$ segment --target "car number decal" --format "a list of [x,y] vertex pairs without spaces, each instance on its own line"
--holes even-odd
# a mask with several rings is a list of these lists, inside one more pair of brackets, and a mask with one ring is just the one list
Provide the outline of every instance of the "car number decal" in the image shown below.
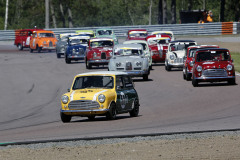
[[128,101],[128,96],[126,95],[122,92],[120,94],[120,103],[123,110],[125,108]]
[[74,100],[73,99],[73,97],[75,93],[75,91],[73,91],[70,96],[70,101]]

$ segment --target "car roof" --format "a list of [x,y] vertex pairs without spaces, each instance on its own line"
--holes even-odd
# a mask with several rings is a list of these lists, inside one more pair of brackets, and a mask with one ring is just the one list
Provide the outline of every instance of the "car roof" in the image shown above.
[[146,43],[147,45],[147,41],[143,40],[126,40],[128,41],[124,41],[123,44],[128,44],[141,43]]
[[216,51],[220,51],[224,50],[229,51],[229,49],[223,48],[213,48],[209,47],[211,48],[198,48],[197,51],[208,51],[212,50]]
[[142,45],[140,44],[118,44],[114,46],[114,50],[116,48],[130,48],[139,49],[143,49]]
[[33,32],[42,33],[55,33],[53,31],[47,30],[37,30]]
[[114,41],[113,40],[113,38],[108,37],[110,38],[106,37],[95,37],[97,38],[92,38],[91,37],[90,42],[95,41],[108,40]]
[[184,42],[197,42],[193,40],[175,40],[177,41],[172,41],[169,43],[173,43]]
[[153,31],[151,34],[164,33],[168,33],[173,34],[173,32],[171,31]]
[[118,71],[98,71],[94,72],[89,72],[78,74],[77,76],[93,75],[129,75],[127,73]]
[[112,30],[114,29],[108,28],[97,28],[96,31],[103,30]]

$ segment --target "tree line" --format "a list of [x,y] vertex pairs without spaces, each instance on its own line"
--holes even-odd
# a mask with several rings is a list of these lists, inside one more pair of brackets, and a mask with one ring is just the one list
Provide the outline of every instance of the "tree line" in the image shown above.
[[[239,21],[240,11],[240,0],[49,0],[49,28],[64,28],[81,27],[104,26],[117,26],[140,25],[172,24],[180,23],[180,11],[185,10],[212,10],[213,14],[213,22],[226,21]],[[45,28],[45,0],[8,0],[8,10],[7,29],[33,28],[35,25],[39,28]],[[3,30],[5,25],[6,5],[6,0],[0,0],[0,29]]]

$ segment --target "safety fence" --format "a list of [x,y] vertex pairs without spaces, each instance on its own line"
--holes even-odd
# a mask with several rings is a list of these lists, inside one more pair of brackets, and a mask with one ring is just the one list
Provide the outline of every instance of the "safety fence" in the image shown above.
[[[153,32],[154,31],[172,31],[176,35],[213,35],[232,34],[236,34],[240,33],[240,22],[215,22],[213,23],[207,23],[199,24],[195,23],[181,24],[174,24],[154,25],[145,25],[125,26],[105,26],[108,28],[112,28],[117,36],[127,36],[127,30],[140,28],[147,29],[149,33]],[[103,28],[101,27],[80,27],[78,28],[56,28],[46,29],[48,30],[52,30],[57,36],[62,33],[73,33],[78,30],[94,30],[98,28]],[[0,33],[0,41],[14,40],[15,38],[15,30],[1,30]]]

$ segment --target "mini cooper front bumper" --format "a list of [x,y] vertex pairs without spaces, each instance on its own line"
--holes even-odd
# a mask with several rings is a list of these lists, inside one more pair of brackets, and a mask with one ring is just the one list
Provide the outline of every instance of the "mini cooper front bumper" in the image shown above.
[[89,60],[88,63],[91,64],[95,64],[102,65],[106,64],[106,66],[109,62],[110,61],[105,59],[101,59],[99,60]]

